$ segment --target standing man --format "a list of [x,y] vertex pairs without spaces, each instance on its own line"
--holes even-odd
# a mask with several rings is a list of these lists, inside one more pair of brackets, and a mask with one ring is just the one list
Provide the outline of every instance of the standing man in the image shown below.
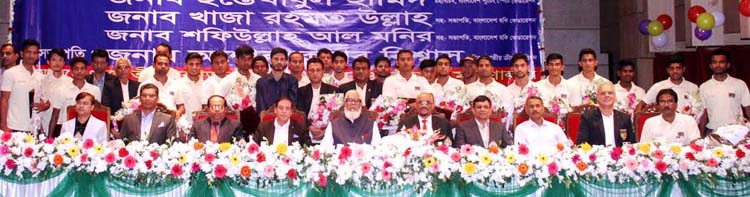
[[225,77],[220,86],[219,94],[226,98],[235,84],[237,80],[241,77],[254,87],[260,76],[252,71],[253,65],[254,49],[248,45],[239,45],[235,50],[235,54],[236,70]]
[[576,144],[588,143],[592,145],[615,146],[619,147],[626,143],[637,143],[636,137],[632,126],[631,118],[626,114],[620,111],[614,110],[615,94],[614,85],[611,83],[604,83],[597,88],[598,109],[587,111],[581,117],[581,121],[579,125],[579,131]]
[[128,79],[131,74],[132,66],[130,61],[126,58],[119,58],[115,63],[115,71],[117,79],[108,81],[105,83],[105,87],[102,92],[102,101],[103,105],[110,107],[110,115],[112,115],[116,112],[122,108],[122,102],[129,100],[135,97],[138,93],[138,88],[140,85],[139,81]]
[[296,106],[307,115],[309,115],[311,110],[316,110],[320,101],[321,95],[326,94],[332,94],[336,93],[336,88],[328,84],[322,82],[323,68],[322,69],[323,64],[321,60],[317,58],[312,58],[308,60],[307,71],[310,81],[308,85],[303,86],[298,89],[298,93],[299,97]]
[[[513,100],[514,110],[519,109],[516,112],[523,110],[523,106],[527,98],[531,96],[538,96],[536,95],[528,95],[529,87],[534,87],[536,86],[534,82],[530,80],[529,75],[529,68],[528,64],[529,60],[525,54],[517,53],[512,56],[511,63],[512,61],[511,71],[514,79],[513,83],[509,84],[507,88],[511,95],[511,99]],[[522,97],[525,93],[526,97]]]
[[581,72],[570,79],[569,81],[573,87],[571,89],[571,106],[576,106],[584,104],[584,97],[587,89],[595,89],[597,85],[599,85],[610,81],[596,73],[596,69],[598,64],[598,61],[596,57],[596,52],[592,49],[586,48],[579,51],[579,69]]
[[[56,99],[55,94],[60,88],[72,83],[73,79],[67,75],[63,74],[63,68],[66,63],[66,52],[60,48],[50,50],[47,61],[49,68],[48,73],[44,75],[40,90],[42,91],[34,92],[43,100],[52,100]],[[51,109],[40,111],[42,123],[42,128],[45,133],[50,133],[49,123],[52,118],[53,110]]]
[[298,81],[298,86],[301,87],[306,85],[310,83],[310,81],[308,77],[304,74],[305,66],[304,68],[305,63],[304,56],[301,52],[295,51],[296,52],[292,52],[289,56],[289,70],[291,75],[295,77]]
[[741,118],[746,118],[750,117],[750,95],[746,83],[740,79],[735,78],[729,75],[728,70],[732,67],[730,53],[722,50],[716,50],[711,55],[709,67],[713,72],[712,78],[700,85],[700,94],[707,111],[700,119],[700,127],[706,131],[703,135],[705,136],[710,134],[719,127],[731,124],[738,124]]
[[436,61],[436,79],[431,88],[434,92],[435,100],[436,104],[446,100],[445,96],[448,94],[465,94],[465,87],[463,82],[450,76],[451,69],[451,58],[447,55],[444,54],[439,56]]
[[414,75],[412,71],[414,67],[414,63],[413,52],[409,50],[400,50],[397,54],[397,62],[399,73],[388,77],[384,82],[382,95],[394,98],[415,98],[418,93],[423,92],[432,92],[431,87],[425,78],[420,76]]
[[369,80],[370,72],[370,64],[368,59],[364,56],[360,56],[354,60],[354,66],[353,70],[354,74],[354,81],[349,82],[344,84],[339,87],[337,92],[342,94],[351,90],[357,91],[364,106],[369,109],[375,99],[381,95],[382,91],[382,85],[373,80]]
[[390,76],[391,76],[391,63],[389,59],[383,56],[381,56],[375,59],[375,67],[376,81],[381,84],[383,84],[386,78]]
[[[202,78],[203,57],[200,53],[192,52],[187,54],[185,61],[185,66],[186,76],[177,81],[182,84],[179,86],[183,88],[180,93],[183,97],[185,112],[188,115],[192,117],[194,112],[203,110],[206,103],[207,97],[213,95],[214,88],[209,89],[205,88],[207,83]],[[213,79],[215,81],[220,78],[217,77]]]
[[[699,97],[699,90],[697,85],[689,81],[684,78],[685,66],[684,59],[678,55],[673,55],[669,57],[666,70],[669,75],[668,79],[659,82],[651,86],[651,87],[636,107],[636,111],[640,111],[648,104],[656,104],[657,93],[663,89],[671,89],[675,91],[680,99],[676,99],[677,105],[678,113],[690,114],[692,112],[683,110],[690,106],[689,97]],[[702,114],[693,114],[698,117],[695,119],[699,119]]]
[[288,54],[286,50],[282,48],[275,48],[271,51],[272,65],[272,71],[270,75],[265,76],[258,80],[256,98],[256,108],[259,113],[271,107],[275,102],[277,100],[282,97],[288,97],[294,104],[297,100],[297,92],[298,86],[296,78],[284,72],[286,66]]
[[261,77],[267,76],[268,75],[269,65],[268,61],[264,56],[260,56],[260,55],[253,59],[252,64],[253,72]]
[[477,81],[466,86],[467,90],[467,95],[472,99],[482,95],[489,97],[494,106],[493,110],[501,108],[506,112],[511,112],[512,108],[512,95],[505,86],[497,82],[492,75],[493,68],[491,59],[487,56],[480,56],[478,60],[477,73],[479,78]]
[[67,107],[75,104],[77,95],[82,92],[86,92],[94,96],[97,101],[101,99],[97,96],[101,94],[99,88],[86,82],[85,80],[88,62],[82,57],[76,57],[70,60],[72,83],[67,83],[60,86],[56,91],[52,97],[52,108],[53,106],[52,115],[49,124],[49,131],[48,136],[57,137],[61,128],[62,124],[68,120]]
[[478,71],[476,63],[475,58],[474,56],[467,56],[459,62],[459,66],[461,67],[462,71],[461,76],[462,74],[462,79],[465,85],[468,85],[475,82],[480,78],[477,74]]
[[[159,43],[155,49],[155,53],[154,58],[158,55],[163,55],[167,56],[169,60],[171,65],[173,55],[171,46],[167,43]],[[156,72],[154,67],[150,66],[143,69],[139,74],[138,81],[142,83],[142,84],[149,79],[153,79]],[[167,75],[171,78],[175,80],[181,78],[181,74],[178,70],[174,69],[167,69]]]
[[12,44],[8,43],[9,44],[3,44],[0,48],[0,60],[1,58],[0,67],[0,84],[2,81],[3,73],[7,72],[6,71],[12,67],[17,65],[18,56],[18,52],[16,46]]
[[[104,49],[96,49],[92,52],[91,63],[94,72],[86,76],[86,82],[96,86],[101,90],[103,90],[106,82],[111,80],[115,80],[117,78],[111,74],[106,72],[106,69],[109,65],[110,60],[108,52]],[[101,98],[102,95],[95,95]]]
[[645,94],[645,91],[634,83],[635,71],[635,67],[633,62],[625,60],[622,60],[618,62],[617,74],[620,81],[615,85],[615,89],[617,97],[617,102],[628,104],[631,96],[636,105]]
[[170,69],[171,62],[168,56],[160,54],[157,54],[154,58],[154,63],[153,67],[155,71],[153,78],[141,83],[141,87],[147,84],[153,84],[158,88],[159,98],[158,102],[164,105],[168,110],[176,111],[176,119],[179,119],[185,111],[183,95],[181,95],[183,88],[181,83],[179,83],[178,79],[171,78],[168,74]]
[[420,62],[420,66],[419,67],[421,76],[425,78],[429,84],[433,84],[435,82],[436,78],[436,72],[435,65],[436,67],[436,62],[430,59],[425,59]]
[[229,68],[228,57],[227,53],[222,50],[218,50],[213,52],[210,56],[211,63],[211,67],[213,74],[204,81],[202,88],[202,95],[201,100],[205,101],[209,97],[213,95],[220,95],[221,91],[220,85],[223,80],[229,73]]
[[545,63],[546,69],[543,74],[548,76],[547,78],[539,81],[536,83],[540,89],[543,94],[543,100],[548,101],[555,98],[560,99],[566,104],[570,104],[571,97],[570,94],[570,90],[571,86],[567,80],[563,78],[564,68],[563,56],[558,53],[550,53],[546,58]]
[[333,75],[333,55],[332,51],[326,48],[322,48],[317,51],[317,57],[321,59],[323,63],[324,68],[324,72],[323,77],[325,78],[331,75]]
[[335,87],[339,87],[342,84],[348,83],[348,82],[352,81],[352,77],[349,73],[345,72],[348,67],[348,57],[345,52],[339,51],[335,51],[333,54],[333,74],[328,76],[329,77],[324,76],[324,81]]
[[[49,100],[41,101],[34,98],[35,89],[41,91],[40,87],[42,79],[41,73],[37,72],[34,67],[39,58],[39,53],[40,45],[38,41],[32,40],[25,40],[22,45],[22,61],[19,66],[15,66],[5,71],[1,88],[2,94],[0,101],[0,115],[1,119],[0,126],[4,131],[31,131],[32,129],[30,116],[37,111],[44,111],[49,109],[50,105]],[[10,114],[14,116],[7,116]]]

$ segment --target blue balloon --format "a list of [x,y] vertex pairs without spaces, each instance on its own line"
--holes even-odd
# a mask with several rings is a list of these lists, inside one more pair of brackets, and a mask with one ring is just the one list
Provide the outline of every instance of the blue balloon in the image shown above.
[[647,19],[643,19],[645,20],[642,20],[639,26],[639,31],[644,35],[649,35],[648,28],[648,26],[651,21],[652,20]]
[[694,32],[694,34],[699,40],[704,41],[709,38],[712,34],[712,30],[705,30],[701,29],[697,26],[696,25]]

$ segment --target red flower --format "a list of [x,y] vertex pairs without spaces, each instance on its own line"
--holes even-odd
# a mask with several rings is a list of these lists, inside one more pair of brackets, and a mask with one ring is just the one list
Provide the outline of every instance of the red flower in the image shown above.
[[350,149],[348,145],[343,147],[342,146],[341,152],[338,158],[340,160],[345,160],[349,158],[352,154],[352,150]]
[[124,148],[120,148],[118,152],[119,157],[122,157],[120,158],[128,156],[129,154],[128,150]]
[[287,177],[288,177],[293,180],[298,178],[297,175],[296,171],[294,169],[290,169],[287,173]]
[[193,163],[191,167],[192,172],[196,172],[200,171],[200,165],[197,163]]
[[159,153],[155,151],[151,151],[150,154],[150,155],[152,159],[153,160],[157,160],[159,156]]
[[716,167],[718,165],[718,161],[714,158],[710,158],[707,162],[707,164],[711,167]]
[[523,155],[527,155],[529,152],[529,148],[524,144],[520,144],[519,147],[519,154]]
[[628,154],[631,155],[635,155],[636,154],[636,150],[635,149],[631,147],[628,151]]
[[29,147],[26,147],[24,150],[23,154],[25,157],[29,157],[33,156],[34,152],[33,148]]
[[592,162],[596,161],[597,157],[595,154],[590,154],[589,156],[589,160]]
[[744,158],[745,156],[745,152],[740,149],[737,149],[736,152],[736,157],[739,158]]
[[266,159],[265,154],[261,152],[262,153],[258,153],[256,156],[256,161],[260,163],[264,162]]
[[204,157],[204,160],[209,163],[212,163],[214,161],[215,157],[215,155],[210,153],[208,155],[207,153]]
[[174,177],[178,177],[182,175],[183,171],[182,166],[178,164],[174,164],[171,169],[171,173]]
[[618,147],[614,147],[612,151],[611,153],[610,151],[610,155],[612,159],[613,160],[618,160],[623,152],[622,148]]
[[577,162],[581,161],[580,155],[579,154],[575,154],[572,158],[572,162],[575,163],[579,163]]
[[661,160],[664,157],[664,153],[660,150],[656,150],[655,152],[654,150],[653,156],[656,158]]
[[693,143],[691,143],[690,146],[695,152],[701,152],[703,150],[703,146]]
[[55,138],[51,137],[45,139],[45,143],[49,144],[53,144],[55,140]]
[[385,161],[383,165],[384,172],[385,171],[386,171],[385,169],[389,168],[387,167],[391,167],[393,166],[392,163],[388,162],[390,161]]
[[12,137],[12,133],[7,131],[5,131],[0,137],[0,139],[4,142],[8,142]]
[[409,156],[411,153],[411,147],[410,147],[406,149],[404,153],[404,157],[409,157]]
[[82,145],[82,147],[85,151],[85,149],[89,149],[89,148],[93,147],[94,143],[92,139],[88,139],[84,140],[84,141]]
[[660,160],[655,163],[655,167],[658,171],[662,173],[665,172],[668,166],[666,163],[661,160]]
[[454,153],[450,155],[451,159],[455,162],[459,162],[461,158],[460,154],[458,152],[454,152]]
[[690,160],[693,161],[697,160],[696,159],[693,153],[691,152],[689,152],[685,154],[685,157]]
[[7,161],[6,159],[5,165],[7,169],[14,169],[16,166],[16,162],[12,159],[8,159]]
[[108,164],[112,164],[116,159],[114,154],[112,153],[110,153],[106,155],[105,158],[105,162]]
[[314,161],[318,161],[319,160],[321,155],[320,156],[320,152],[319,150],[315,150],[312,155],[312,157]]
[[123,163],[126,168],[133,169],[135,166],[137,162],[136,159],[131,156],[126,157],[123,161]]
[[255,154],[259,149],[259,146],[257,144],[253,143],[251,144],[250,144],[248,148],[248,152],[251,154]]
[[556,175],[559,171],[559,167],[555,164],[557,163],[553,162],[549,164],[548,163],[547,167],[550,174],[551,175]]
[[372,167],[371,166],[369,163],[363,163],[361,167],[362,173],[364,174],[368,174],[370,171]]
[[318,186],[322,187],[326,187],[327,185],[327,178],[321,173],[319,173],[318,178],[318,180],[316,182]]
[[81,155],[80,158],[80,162],[82,163],[86,163],[88,159],[87,153],[86,155],[85,153]]
[[145,163],[145,164],[148,170],[149,168],[149,171],[152,167],[152,160],[147,160]]
[[449,148],[446,144],[443,144],[436,149],[438,150],[444,153],[444,154],[448,154]]
[[385,171],[382,171],[382,176],[384,180],[390,180],[391,178],[391,173],[387,171],[383,170]]
[[378,128],[382,128],[384,125],[384,123],[382,122],[378,122],[377,124]]
[[216,178],[221,179],[226,175],[227,169],[222,165],[220,164],[216,166],[214,170],[214,174]]

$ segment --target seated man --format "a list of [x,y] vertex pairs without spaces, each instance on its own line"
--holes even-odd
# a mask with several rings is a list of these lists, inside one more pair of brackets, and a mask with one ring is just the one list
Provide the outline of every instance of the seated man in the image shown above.
[[141,110],[136,110],[131,114],[125,116],[122,121],[121,127],[119,132],[113,132],[115,138],[122,139],[127,143],[131,141],[147,141],[150,143],[164,144],[176,137],[176,133],[175,120],[171,115],[156,111],[158,100],[159,102],[159,90],[157,86],[153,84],[147,83],[141,87],[139,94],[140,95],[139,99],[141,104]]
[[294,109],[291,98],[285,97],[280,97],[276,102],[274,107],[275,119],[271,121],[262,122],[258,127],[258,129],[253,136],[254,141],[259,144],[264,140],[270,144],[277,144],[281,143],[290,144],[296,142],[304,146],[311,145],[311,143],[307,128],[303,122],[290,120]]
[[455,139],[455,147],[459,147],[465,144],[488,147],[493,143],[497,144],[499,147],[503,148],[513,143],[511,136],[509,134],[505,128],[501,123],[490,121],[490,117],[492,113],[492,101],[486,96],[480,95],[473,100],[471,104],[474,119],[472,120],[465,121],[459,124],[456,130]]
[[661,114],[647,119],[644,124],[642,133],[641,142],[647,142],[656,141],[666,143],[674,143],[689,144],[694,140],[699,138],[700,134],[697,123],[692,116],[676,113],[678,98],[677,93],[671,89],[663,89],[658,92],[656,101],[661,112]]
[[355,90],[350,90],[345,93],[344,116],[335,117],[329,124],[326,129],[320,144],[326,146],[334,146],[340,144],[356,143],[361,144],[377,144],[381,138],[380,133],[375,122],[377,118],[364,108],[359,93]]
[[552,152],[557,151],[556,144],[566,144],[568,141],[567,137],[560,126],[552,122],[545,120],[543,116],[545,111],[544,109],[543,100],[539,97],[533,96],[526,99],[525,106],[525,111],[529,118],[530,119],[520,124],[516,127],[514,139],[516,144],[524,144],[531,148],[533,151],[540,152]]
[[591,110],[581,115],[581,120],[579,124],[579,131],[576,144],[588,143],[592,145],[617,146],[622,146],[624,142],[637,143],[636,137],[633,131],[632,122],[629,115],[614,109],[615,97],[614,85],[610,82],[606,82],[598,87],[597,91],[598,109]]
[[231,142],[243,139],[244,133],[242,126],[239,121],[226,118],[226,110],[228,106],[224,97],[218,95],[214,95],[208,98],[207,106],[208,118],[194,122],[194,123],[191,129],[189,138],[196,138],[202,142],[207,142],[220,143]]
[[440,132],[443,135],[451,142],[453,137],[452,127],[447,119],[435,116],[432,115],[435,109],[433,93],[426,93],[424,92],[417,95],[416,102],[416,108],[418,111],[418,116],[409,117],[399,123],[397,131],[401,131],[403,129],[409,129],[416,126],[421,130],[431,131],[435,130]]
[[107,123],[92,116],[92,111],[97,103],[93,94],[86,92],[81,92],[75,98],[76,102],[75,107],[77,113],[76,118],[63,122],[61,133],[69,133],[75,136],[80,136],[84,139],[90,139],[100,143],[104,142],[108,140]]

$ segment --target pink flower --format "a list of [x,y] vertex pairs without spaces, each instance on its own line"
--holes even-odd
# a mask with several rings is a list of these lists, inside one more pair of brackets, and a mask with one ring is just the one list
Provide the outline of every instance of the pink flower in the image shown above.
[[518,152],[519,150],[519,154],[523,155],[527,155],[529,152],[529,148],[524,144],[519,144],[519,145],[518,149],[519,148]]
[[636,152],[635,148],[631,147],[628,151],[628,154],[631,155],[631,156],[636,154]]
[[207,153],[204,157],[204,160],[209,163],[212,163],[214,161],[215,157],[215,155],[210,153],[208,155]]
[[346,160],[351,156],[352,152],[348,145],[343,147],[342,148],[340,154],[338,158],[340,160]]
[[115,157],[114,153],[110,153],[106,155],[104,159],[106,160],[104,161],[108,164],[112,164],[116,159],[116,155]]
[[125,167],[130,169],[134,168],[137,162],[136,159],[131,156],[126,157],[123,161],[123,165],[124,163]]
[[649,168],[651,165],[651,161],[647,159],[643,159],[642,161],[641,159],[641,166],[644,168]]
[[152,162],[153,164],[152,160],[148,160],[144,162],[148,170],[149,168],[149,171],[152,167]]
[[572,158],[572,162],[575,163],[579,163],[577,162],[581,161],[580,155],[579,154],[575,154]]
[[459,162],[461,158],[460,154],[457,152],[455,152],[450,155],[450,156],[452,160],[452,161],[457,162]]
[[318,186],[322,187],[326,187],[327,185],[327,178],[321,173],[319,173],[318,178],[316,182]]
[[354,155],[355,159],[359,160],[363,158],[364,158],[365,152],[362,148],[358,148],[354,151]]
[[319,160],[321,155],[320,156],[320,152],[319,150],[315,150],[312,155],[312,157],[314,161],[318,161]]
[[532,86],[530,86],[527,91],[528,97],[533,97],[538,95],[538,89],[536,87]]
[[718,161],[714,158],[709,158],[711,159],[707,160],[707,164],[711,167],[715,167],[718,166]]
[[152,159],[153,160],[157,160],[159,156],[159,153],[155,151],[151,151],[150,154],[150,155]]
[[55,140],[55,138],[51,137],[49,137],[45,139],[45,143],[48,144],[53,144]]
[[679,163],[679,169],[683,171],[687,171],[689,168],[690,164],[689,162],[685,160],[681,160]]
[[440,164],[437,163],[433,164],[431,168],[433,172],[438,172],[439,170],[439,165]]
[[298,178],[297,173],[294,169],[289,169],[287,173],[287,177],[288,177],[293,180]]
[[654,151],[653,156],[658,159],[661,160],[664,156],[664,155],[663,151],[659,150],[655,150],[657,151]]
[[0,135],[0,139],[4,142],[8,142],[12,137],[12,133],[8,131],[6,131],[1,134],[3,135]]
[[553,162],[547,165],[549,173],[551,174],[549,175],[555,175],[559,172],[559,168],[555,162]]
[[437,150],[438,150],[444,153],[444,154],[448,154],[449,148],[446,144],[444,144],[440,145],[438,148],[437,146]]
[[6,160],[5,165],[7,169],[14,169],[16,167],[16,163],[12,158],[11,160],[10,158]]
[[28,158],[29,157],[33,156],[34,153],[34,149],[30,147],[26,147],[24,150],[23,155]]
[[5,145],[1,145],[3,146],[0,146],[0,156],[4,156],[9,154],[10,153],[10,149]]
[[368,174],[370,171],[372,167],[371,166],[369,163],[363,163],[361,167],[362,173],[364,174]]
[[192,163],[192,164],[191,168],[192,172],[196,172],[200,171],[200,165],[197,163]]
[[560,114],[561,110],[561,109],[558,103],[556,103],[556,102],[552,104],[552,111],[557,114]]
[[404,153],[404,157],[409,157],[411,153],[411,147],[410,147],[406,149]]
[[128,150],[124,148],[120,148],[118,152],[119,157],[123,158],[129,155],[129,151]]
[[268,178],[270,178],[274,176],[274,166],[268,165],[266,165],[264,169],[264,176]]
[[85,150],[93,147],[94,143],[95,142],[91,139],[85,139],[82,145],[82,148]]
[[638,162],[633,158],[627,158],[625,162],[625,166],[628,170],[633,171],[635,171],[636,170],[638,166]]
[[259,146],[257,144],[253,143],[249,145],[248,149],[248,153],[253,154],[254,154],[259,150]]
[[474,150],[472,146],[468,144],[466,144],[461,146],[461,153],[465,155],[470,155],[474,153]]
[[703,146],[693,143],[690,144],[691,149],[692,149],[696,152],[701,152],[703,150]]
[[221,179],[226,175],[227,169],[222,165],[220,164],[216,166],[214,170],[214,174],[216,178]]
[[82,163],[86,163],[88,159],[88,158],[87,154],[83,153],[85,154],[80,155],[80,162]]
[[595,162],[597,158],[597,156],[596,155],[592,153],[592,154],[589,155],[589,159],[591,162]]
[[183,171],[182,166],[178,164],[174,164],[171,169],[171,173],[174,177],[178,177],[182,175]]
[[655,167],[658,171],[662,173],[666,171],[668,166],[666,163],[660,160],[655,163]]
[[256,161],[259,163],[263,163],[266,159],[265,154],[261,152],[257,154],[256,157]]
[[391,178],[391,173],[387,171],[383,170],[385,171],[382,171],[382,174],[383,180],[390,180]]
[[385,161],[383,165],[383,169],[384,171],[388,169],[388,168],[393,166],[393,164],[388,161]]

